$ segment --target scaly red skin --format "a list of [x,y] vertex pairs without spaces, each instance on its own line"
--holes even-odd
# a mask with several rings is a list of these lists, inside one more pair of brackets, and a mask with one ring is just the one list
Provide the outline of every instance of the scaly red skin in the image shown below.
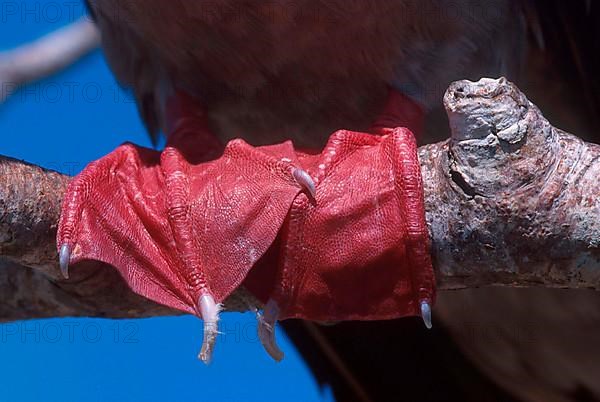
[[[134,291],[154,301],[207,319],[209,306],[223,301],[242,284],[269,307],[267,324],[273,325],[275,319],[296,318],[325,321],[389,319],[421,314],[421,303],[433,304],[435,289],[424,210],[420,171],[413,134],[406,128],[385,128],[403,121],[418,131],[422,120],[421,110],[394,91],[385,110],[368,134],[341,130],[333,133],[322,153],[296,151],[290,142],[255,148],[238,139],[223,147],[212,134],[196,104],[182,94],[171,103],[169,117],[174,128],[164,151],[159,152],[126,143],[99,161],[91,163],[72,181],[65,197],[57,241],[64,261],[72,264],[85,259],[99,260],[115,266]],[[210,313],[215,326],[218,313],[216,306]]]

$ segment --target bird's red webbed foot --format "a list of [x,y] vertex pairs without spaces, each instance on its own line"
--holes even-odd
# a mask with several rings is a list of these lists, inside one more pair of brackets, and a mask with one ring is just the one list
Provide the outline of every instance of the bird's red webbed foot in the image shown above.
[[[314,198],[300,193],[293,202],[281,236],[279,265],[273,289],[261,297],[268,307],[265,313],[272,327],[276,319],[299,318],[322,321],[365,320],[388,319],[411,315],[422,315],[427,326],[431,326],[430,307],[434,298],[434,281],[429,249],[429,236],[425,221],[422,186],[414,136],[409,130],[401,128],[379,130],[377,135],[341,130],[333,134],[323,152],[317,155],[298,154],[301,166],[314,180],[316,189]],[[255,283],[252,272],[245,286],[260,296],[263,283]]]
[[[279,264],[276,271],[260,266],[251,272],[244,285],[266,304],[259,331],[260,338],[267,349],[279,354],[274,343],[273,327],[278,319],[299,318],[327,322],[349,320],[377,320],[420,315],[427,327],[431,329],[431,306],[435,298],[435,283],[429,249],[429,237],[425,219],[422,184],[415,137],[407,128],[389,128],[408,124],[415,132],[423,128],[423,110],[399,92],[391,91],[385,108],[367,133],[342,130],[333,133],[323,151],[317,154],[297,152],[301,167],[315,180],[315,195],[298,194],[292,206],[278,242]],[[272,278],[272,287],[265,287],[265,278]]]
[[70,184],[64,199],[57,240],[62,273],[68,277],[68,266],[84,259],[101,260],[116,267],[134,291],[155,301],[202,317],[205,323],[204,342],[199,357],[205,362],[209,361],[216,335],[220,304],[241,283],[257,260],[262,256],[277,236],[293,200],[301,190],[312,191],[312,184],[294,164],[294,152],[290,143],[256,149],[240,140],[233,141],[223,148],[210,133],[201,114],[196,111],[184,114],[177,119],[165,150],[160,152],[130,144],[124,144],[105,157],[88,165]]
[[209,361],[217,332],[220,303],[242,284],[265,304],[264,314],[259,314],[259,335],[268,352],[277,360],[283,356],[274,343],[273,328],[277,319],[296,317],[319,321],[388,319],[409,315],[421,315],[430,326],[430,306],[434,297],[434,283],[424,216],[422,188],[415,139],[410,131],[402,128],[388,129],[400,118],[418,130],[419,110],[405,104],[401,95],[392,93],[387,108],[369,134],[342,130],[334,133],[322,153],[295,151],[291,142],[255,148],[238,139],[223,147],[209,131],[200,106],[184,96],[175,98],[169,142],[162,152],[126,144],[85,168],[70,184],[65,196],[57,238],[62,272],[68,276],[68,266],[86,258],[103,261],[117,268],[132,290],[152,300],[202,317],[206,325],[200,359]]

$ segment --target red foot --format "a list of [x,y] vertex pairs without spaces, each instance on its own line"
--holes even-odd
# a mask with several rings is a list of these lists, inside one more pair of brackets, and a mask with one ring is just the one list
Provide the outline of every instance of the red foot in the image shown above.
[[[201,114],[188,112],[183,118],[171,118],[174,130],[163,153],[127,144],[90,165],[72,181],[65,197],[57,240],[64,262],[75,263],[84,259],[101,260],[116,267],[134,291],[157,302],[203,317],[213,327],[205,327],[205,343],[215,341],[218,304],[243,283],[261,300],[272,299],[280,310],[265,315],[269,319],[297,317],[322,321],[386,319],[421,314],[420,302],[433,303],[434,279],[428,248],[429,244],[424,215],[422,187],[414,137],[406,128],[386,129],[381,127],[397,109],[393,108],[373,129],[380,135],[343,131],[334,132],[323,152],[313,155],[296,151],[290,142],[255,148],[240,140],[231,141],[224,149],[211,135]],[[210,358],[210,350],[203,349],[203,360]],[[392,106],[400,98],[392,96]]]
[[178,149],[168,146],[162,153],[129,144],[123,145],[102,159],[91,164],[71,182],[64,200],[57,241],[59,245],[67,244],[71,251],[70,264],[86,259],[100,260],[115,266],[135,291],[158,302],[192,313],[199,314],[198,299],[207,290],[218,303],[222,301],[239,285],[254,264],[273,242],[283,223],[293,201],[302,188],[293,177],[294,165],[289,161],[283,161],[276,155],[294,155],[290,143],[255,149],[239,139],[229,143],[218,160],[190,165]]
[[432,302],[434,281],[428,247],[428,233],[425,225],[420,174],[414,138],[410,131],[401,128],[385,131],[383,136],[344,131],[334,133],[324,151],[318,156],[298,155],[302,167],[315,179],[316,195],[314,201],[302,194],[295,198],[283,231],[279,270],[273,297],[278,302],[281,318],[301,318],[323,321],[388,319],[408,315],[420,315],[420,301]]

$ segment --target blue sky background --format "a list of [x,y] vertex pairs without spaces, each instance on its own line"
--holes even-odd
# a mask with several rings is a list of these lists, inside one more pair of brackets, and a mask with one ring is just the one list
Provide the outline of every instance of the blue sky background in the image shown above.
[[[303,361],[283,332],[279,331],[279,342],[287,356],[281,364],[274,363],[266,354],[257,340],[255,320],[252,314],[225,314],[213,363],[206,367],[195,358],[202,340],[202,322],[192,316],[128,320],[84,319],[72,318],[18,322],[0,325],[0,401],[98,401],[105,400],[250,401],[333,401],[330,390],[320,390]],[[150,145],[131,98],[117,86],[100,52],[96,51],[59,75],[34,84],[12,95],[0,108],[0,154],[18,158],[70,174],[77,173],[89,162],[106,154],[124,141]],[[0,5],[0,51],[32,40],[73,20],[84,13],[83,5],[76,1],[3,1]]]

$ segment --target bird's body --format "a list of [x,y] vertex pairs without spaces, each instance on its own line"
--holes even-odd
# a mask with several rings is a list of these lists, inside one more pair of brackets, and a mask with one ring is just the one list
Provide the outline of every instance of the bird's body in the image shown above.
[[153,300],[203,317],[206,335],[200,358],[208,362],[216,335],[220,304],[239,287],[244,286],[266,310],[259,320],[259,336],[271,355],[280,358],[271,333],[276,319],[295,318],[324,321],[389,319],[421,314],[426,326],[431,327],[431,306],[436,298],[415,136],[409,130],[420,126],[414,117],[437,104],[451,80],[504,73],[518,62],[522,31],[517,4],[509,0],[460,0],[449,5],[442,0],[348,1],[334,0],[193,2],[154,0],[137,1],[97,0],[89,5],[101,30],[104,51],[118,79],[135,92],[141,114],[152,134],[161,128],[169,138],[163,153],[125,145],[90,165],[71,184],[64,201],[57,239],[63,273],[68,274],[68,263],[90,258],[108,262],[120,271],[133,290]]
[[366,129],[384,103],[387,85],[394,86],[429,108],[439,103],[448,84],[453,80],[507,74],[518,64],[523,32],[519,6],[509,0],[459,0],[449,5],[441,0],[373,0],[369,1],[319,0],[234,1],[230,0],[188,2],[153,0],[139,1],[95,0],[90,4],[102,33],[103,46],[110,64],[119,80],[134,89],[142,115],[152,132],[162,126],[161,92],[170,85],[186,90],[202,99],[211,117],[212,128],[221,139],[243,138],[253,144],[268,144],[290,138],[299,146],[320,147],[337,128]]
[[[394,300],[386,286],[411,282],[380,280],[391,272],[430,273],[431,263],[365,265],[368,246],[383,244],[380,228],[389,228],[389,216],[382,218],[380,199],[389,199],[384,187],[404,176],[412,179],[408,186],[398,186],[398,199],[406,201],[406,189],[418,189],[418,164],[413,142],[412,159],[396,154],[383,165],[374,164],[374,156],[348,159],[357,149],[345,150],[336,158],[348,163],[336,183],[322,184],[337,149],[324,149],[322,164],[303,154],[304,165],[288,145],[250,149],[236,166],[221,157],[205,166],[228,165],[210,172],[181,156],[192,146],[205,156],[217,136],[221,143],[240,137],[254,145],[278,143],[289,138],[301,147],[322,148],[334,130],[341,128],[366,130],[384,105],[388,85],[399,90],[428,110],[441,103],[442,95],[452,80],[514,74],[521,61],[525,41],[522,8],[529,0],[274,0],[270,1],[88,0],[102,35],[104,52],[118,80],[133,89],[142,116],[152,134],[166,127],[166,102],[177,89],[200,99],[211,120],[207,131],[203,121],[184,133],[197,138],[161,153],[125,146],[87,168],[67,193],[58,236],[62,267],[82,259],[94,257],[100,248],[136,292],[152,299],[203,316],[208,335],[215,337],[219,303],[234,286],[223,286],[224,280],[250,289],[248,279],[262,283],[302,287],[305,271],[291,280],[288,273],[298,267],[293,257],[277,259],[267,252],[260,260],[275,267],[266,274],[254,265],[258,250],[247,245],[258,242],[263,248],[288,250],[280,244],[286,237],[299,260],[310,254],[309,271],[329,285],[294,306],[325,314],[312,316],[326,322],[339,298],[356,302],[369,286],[375,286],[386,302]],[[463,298],[447,304],[446,316],[454,332],[461,333],[463,344],[499,383],[506,384],[515,394],[529,400],[590,400],[595,379],[592,365],[581,366],[581,356],[589,356],[588,343],[572,341],[578,352],[549,351],[546,341],[533,348],[520,329],[537,319],[557,322],[555,317],[575,311],[564,299],[559,306],[536,292],[506,301],[487,291],[471,303],[485,318],[477,318],[489,328],[499,328],[505,338],[474,337],[469,324],[477,314],[465,314]],[[284,178],[285,190],[295,197],[300,183],[315,198],[311,208],[301,194],[294,201],[294,211],[286,216],[287,203],[273,219],[272,209],[283,200],[271,186],[279,183],[270,176],[276,171]],[[414,299],[398,303],[430,324],[431,282],[424,289],[402,289]],[[259,330],[261,340],[274,357],[272,327],[280,312],[268,303]],[[403,252],[426,243],[427,232],[417,196],[405,216],[417,217],[420,240],[399,248]],[[352,258],[335,272],[328,263],[316,264],[322,254],[336,259],[346,245]],[[371,300],[360,301],[335,319],[350,319]],[[242,273],[230,262],[233,257],[244,259],[247,254],[253,258]],[[303,226],[296,224],[315,211],[338,222],[316,219]],[[352,235],[328,245],[345,224]],[[389,167],[399,161],[413,173],[405,175]],[[344,144],[344,132],[333,134],[333,145]],[[364,267],[382,269],[357,277],[355,273]],[[390,233],[401,232],[407,219],[391,227]],[[273,157],[294,165],[285,172]],[[340,203],[329,209],[323,193]],[[156,259],[169,257],[163,268],[156,270]],[[366,200],[353,206],[342,200],[347,195],[350,201]],[[279,240],[265,239],[266,228]],[[489,314],[490,305],[506,314]],[[252,210],[255,199],[268,200]],[[355,231],[365,216],[370,223]],[[550,368],[546,356],[560,362]],[[368,368],[374,356],[367,347]],[[585,367],[565,373],[564,367]],[[383,345],[386,358],[395,359]],[[408,141],[397,148],[406,152]],[[253,180],[264,173],[269,179]],[[389,210],[398,213],[395,202]],[[563,342],[563,332],[554,335]]]

